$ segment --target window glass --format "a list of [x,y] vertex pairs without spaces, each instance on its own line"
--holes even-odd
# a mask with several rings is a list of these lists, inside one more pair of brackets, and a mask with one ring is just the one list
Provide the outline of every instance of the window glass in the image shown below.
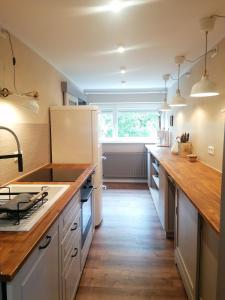
[[152,139],[156,139],[157,135],[158,126],[159,124],[158,117],[154,112],[142,111],[119,111],[118,114],[118,137],[121,138],[134,137],[132,138],[139,137],[143,137],[141,138],[147,137]]
[[102,139],[113,138],[114,125],[113,122],[113,111],[102,111],[100,115],[100,136]]

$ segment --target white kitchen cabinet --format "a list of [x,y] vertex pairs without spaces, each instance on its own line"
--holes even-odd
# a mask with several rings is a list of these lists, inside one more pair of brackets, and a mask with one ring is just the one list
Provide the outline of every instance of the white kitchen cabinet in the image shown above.
[[66,300],[74,300],[75,294],[79,283],[81,272],[81,258],[80,245],[80,241],[79,237],[76,238],[74,242],[74,246],[70,249],[68,256],[68,260],[64,267],[62,279],[63,291],[63,299]]
[[[81,249],[81,194],[79,190],[71,199],[59,217],[35,248],[20,270],[11,282],[6,283],[7,300],[74,300],[82,272],[92,240],[94,230],[93,223],[84,245]],[[2,286],[0,288],[0,300],[3,294]]]
[[60,217],[59,221],[60,227],[60,261],[61,287],[61,300],[74,300],[75,295],[79,282],[81,274],[81,224],[80,220],[81,216],[80,197],[80,192],[77,192],[66,208]]
[[22,268],[17,274],[13,280],[7,284],[7,300],[59,300],[59,248],[58,239],[59,237],[58,222],[55,222],[51,228],[45,235],[43,239],[39,242],[37,246],[33,251],[31,255],[25,263]]
[[147,154],[147,164],[148,184],[155,207],[161,224],[165,232],[167,238],[173,238],[174,234],[174,229],[175,207],[175,201],[174,197],[169,196],[168,181],[168,175],[165,170],[156,158],[149,151]]
[[209,300],[216,299],[217,272],[218,266],[218,251],[219,237],[217,233],[211,228],[209,224],[202,220],[201,233],[201,241],[200,264],[200,279],[199,281],[200,285],[200,289],[199,300]]
[[198,267],[199,245],[199,219],[198,212],[191,202],[181,189],[177,189],[176,204],[176,232],[175,247],[175,260],[181,275],[189,300],[195,300],[198,294]]

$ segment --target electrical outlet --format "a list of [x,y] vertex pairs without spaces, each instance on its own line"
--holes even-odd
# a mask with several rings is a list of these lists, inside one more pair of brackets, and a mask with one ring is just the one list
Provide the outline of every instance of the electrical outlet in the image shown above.
[[212,145],[208,146],[208,154],[213,156],[215,153],[215,151],[214,146],[210,146]]

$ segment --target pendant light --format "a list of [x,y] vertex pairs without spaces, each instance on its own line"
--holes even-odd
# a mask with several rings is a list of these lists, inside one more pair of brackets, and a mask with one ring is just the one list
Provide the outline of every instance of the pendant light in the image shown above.
[[184,61],[185,57],[183,56],[176,56],[175,59],[175,63],[177,64],[178,68],[178,76],[177,74],[178,79],[177,80],[178,84],[176,94],[173,98],[171,104],[170,102],[169,106],[174,107],[182,107],[187,106],[186,100],[185,98],[181,96],[180,89],[180,67],[181,65]]
[[171,110],[171,107],[168,105],[167,100],[167,81],[169,80],[170,76],[170,74],[165,74],[164,76],[163,74],[163,79],[165,83],[165,95],[164,100],[159,110],[162,112],[166,112]]
[[204,59],[205,57],[204,64],[204,72],[202,77],[200,81],[195,84],[192,88],[190,96],[193,97],[210,97],[219,95],[219,93],[216,84],[210,80],[208,75],[207,68],[207,64],[208,44],[208,32],[213,29],[215,21],[216,20],[210,17],[208,17],[200,20],[200,24],[201,28],[205,33],[205,52]]

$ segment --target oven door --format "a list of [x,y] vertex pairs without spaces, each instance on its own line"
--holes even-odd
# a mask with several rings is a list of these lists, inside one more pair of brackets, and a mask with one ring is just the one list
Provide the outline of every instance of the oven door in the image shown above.
[[92,215],[92,197],[93,187],[89,187],[81,190],[81,223],[82,241],[82,249],[85,242],[87,236],[92,225],[93,216]]

